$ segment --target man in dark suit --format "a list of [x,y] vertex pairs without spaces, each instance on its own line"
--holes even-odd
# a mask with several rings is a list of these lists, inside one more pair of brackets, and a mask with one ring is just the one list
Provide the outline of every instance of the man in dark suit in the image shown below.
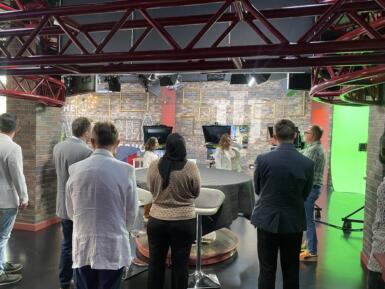
[[60,289],[69,289],[73,275],[72,262],[72,243],[73,223],[68,216],[67,212],[65,190],[69,175],[69,166],[87,158],[92,154],[92,151],[86,143],[90,141],[91,135],[91,123],[86,117],[79,117],[72,122],[72,133],[73,135],[55,146],[53,152],[54,161],[57,175],[57,192],[56,213],[61,219],[63,238],[61,246],[61,251],[59,269]]
[[283,289],[299,289],[299,256],[303,232],[306,228],[306,219],[304,203],[312,187],[313,181],[313,169],[314,163],[296,150],[293,144],[296,136],[295,126],[292,121],[283,119],[277,122],[274,127],[274,137],[279,145],[275,150],[259,155],[256,160],[256,167],[254,175],[255,192],[260,197],[256,204],[252,215],[251,222],[257,229],[258,251],[260,270],[258,282],[258,289],[274,289],[278,252],[279,250],[283,277]]

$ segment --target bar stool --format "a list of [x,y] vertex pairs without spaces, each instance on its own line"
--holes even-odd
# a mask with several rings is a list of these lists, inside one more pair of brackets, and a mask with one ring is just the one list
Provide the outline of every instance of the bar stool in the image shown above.
[[201,269],[201,256],[202,234],[202,216],[207,216],[216,214],[221,206],[225,198],[225,196],[223,192],[219,190],[207,188],[202,188],[199,197],[195,200],[196,222],[196,268],[194,273],[189,276],[188,289],[209,288],[220,288],[220,284],[216,275],[214,274],[205,274]]
[[[125,269],[122,276],[122,279],[125,280],[135,276],[138,274],[143,272],[147,270],[148,266],[146,263],[142,263],[139,259],[133,258],[130,267],[126,268]],[[152,194],[148,191],[144,189],[137,187],[138,199],[139,206],[143,206],[149,204],[151,204],[152,200]],[[135,237],[136,234],[133,232],[137,230],[132,230],[130,233],[131,236]]]

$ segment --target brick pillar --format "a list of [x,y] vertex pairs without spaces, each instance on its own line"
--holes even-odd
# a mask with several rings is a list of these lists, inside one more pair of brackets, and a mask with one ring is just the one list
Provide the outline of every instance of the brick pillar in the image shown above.
[[375,216],[377,204],[377,189],[384,176],[384,166],[379,160],[379,141],[384,131],[385,117],[385,107],[371,106],[369,114],[369,131],[368,136],[367,159],[366,187],[365,202],[364,231],[364,239],[363,250],[361,254],[361,259],[363,264],[366,267],[368,259],[370,255],[372,240],[372,226]]
[[30,203],[29,209],[19,213],[15,228],[36,231],[48,226],[58,220],[55,216],[56,196],[56,175],[52,159],[52,154],[53,146],[60,140],[61,126],[61,116],[62,110],[58,108],[49,107],[29,101],[7,98],[7,112],[18,116],[20,122],[21,130],[14,140],[22,147],[24,162],[24,173],[26,177]]

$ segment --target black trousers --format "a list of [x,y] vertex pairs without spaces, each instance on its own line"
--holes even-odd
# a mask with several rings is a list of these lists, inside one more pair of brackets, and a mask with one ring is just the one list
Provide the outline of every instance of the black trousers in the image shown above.
[[59,277],[61,288],[69,288],[73,276],[72,261],[72,245],[73,223],[71,220],[66,219],[62,219],[61,223],[62,225],[62,229],[63,239],[61,243],[60,261],[59,266]]
[[367,283],[367,289],[385,289],[385,283],[383,279],[382,280],[382,275],[381,273],[368,270]]
[[279,250],[283,279],[283,289],[299,289],[299,259],[302,237],[302,232],[290,234],[276,234],[258,228],[257,235],[258,244],[257,245],[260,268],[260,272],[258,280],[258,289],[275,289],[275,284],[276,272],[277,266],[278,252]]
[[188,285],[188,262],[192,244],[195,239],[195,229],[196,223],[195,219],[176,221],[166,221],[157,219],[150,217],[147,228],[150,256],[148,275],[148,289],[163,289],[165,276],[165,262],[169,248],[171,248],[172,270],[172,289],[186,289]]
[[101,270],[93,269],[89,266],[85,266],[83,267],[74,269],[74,274],[75,288],[78,289],[120,289],[121,287],[123,268],[116,270]]

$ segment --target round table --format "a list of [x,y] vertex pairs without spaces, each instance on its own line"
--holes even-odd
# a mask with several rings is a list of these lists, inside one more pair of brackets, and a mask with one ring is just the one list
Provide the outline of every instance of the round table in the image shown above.
[[[229,227],[234,219],[240,214],[247,218],[250,218],[255,202],[255,197],[252,178],[246,174],[230,171],[204,167],[198,165],[201,177],[201,186],[203,187],[219,189],[225,194],[225,199],[221,208],[216,215],[203,218],[203,233],[205,234],[225,227]],[[142,188],[147,189],[147,169],[137,169],[136,172],[137,185]]]

